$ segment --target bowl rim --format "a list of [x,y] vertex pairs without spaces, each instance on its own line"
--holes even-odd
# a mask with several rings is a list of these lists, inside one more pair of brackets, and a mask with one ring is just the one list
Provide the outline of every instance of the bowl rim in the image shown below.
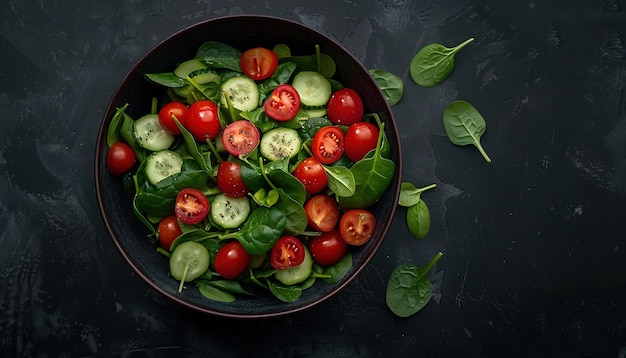
[[[231,312],[213,309],[205,306],[200,306],[175,295],[161,287],[133,262],[133,259],[118,239],[117,234],[105,205],[102,189],[100,173],[100,167],[105,164],[106,159],[100,157],[100,148],[106,144],[106,134],[109,122],[108,118],[116,109],[118,100],[126,78],[137,71],[154,53],[161,46],[197,28],[224,21],[228,21],[238,18],[282,22],[286,25],[298,27],[305,31],[312,32],[337,46],[344,51],[346,55],[364,71],[368,72],[367,68],[349,51],[338,41],[319,31],[304,24],[285,18],[269,15],[247,14],[239,14],[216,17],[191,24],[169,34],[153,46],[136,60],[132,66],[124,75],[112,94],[100,122],[97,139],[95,144],[94,177],[95,191],[101,218],[112,241],[123,258],[135,274],[152,289],[176,303],[195,311],[219,317],[237,319],[258,319],[284,316],[307,310],[324,302],[335,296],[354,281],[365,269],[379,250],[387,235],[394,217],[397,205],[392,206],[389,219],[385,222],[381,232],[381,239],[377,240],[371,248],[371,254],[365,256],[360,266],[355,269],[351,276],[341,283],[336,283],[334,288],[326,295],[310,302],[287,309],[279,311],[254,314]],[[385,100],[385,109],[390,115],[384,123],[392,123],[386,126],[394,134],[397,160],[395,164],[396,169],[394,181],[401,181],[402,175],[402,154],[399,134],[391,108]],[[402,187],[398,184],[391,196],[397,201]]]

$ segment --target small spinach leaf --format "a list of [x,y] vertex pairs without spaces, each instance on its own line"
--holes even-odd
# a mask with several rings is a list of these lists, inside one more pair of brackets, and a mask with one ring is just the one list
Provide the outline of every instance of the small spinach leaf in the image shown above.
[[474,40],[472,37],[454,48],[448,48],[438,43],[432,43],[425,46],[415,55],[410,64],[410,75],[413,81],[417,84],[424,87],[432,87],[438,85],[446,79],[452,71],[454,67],[454,56],[458,51]]
[[210,284],[211,281],[204,281],[196,280],[199,291],[204,297],[215,301],[226,303],[231,303],[235,301],[236,297],[234,294],[223,289]]
[[423,200],[419,200],[416,204],[412,206],[407,209],[407,225],[410,232],[413,236],[419,239],[425,238],[429,231],[431,222],[430,217],[430,212],[428,207]]
[[356,188],[356,182],[353,174],[351,170],[345,167],[341,166],[324,166],[328,179],[328,186],[331,191],[336,195],[340,197],[348,197],[354,195]]
[[402,264],[395,268],[390,276],[387,287],[386,294],[386,303],[390,310],[396,315],[400,317],[408,317],[416,313],[426,306],[432,297],[432,285],[427,278],[428,273],[441,257],[443,255],[440,251],[429,263],[426,267],[421,268],[409,263]]
[[462,146],[471,144],[476,147],[487,162],[491,162],[490,158],[485,151],[480,142],[480,140],[486,129],[486,122],[480,113],[468,102],[459,100],[452,103],[445,108],[443,115],[443,124],[448,137],[452,143]]
[[123,141],[124,140],[120,132],[123,124],[124,116],[124,112],[129,105],[127,102],[124,106],[118,108],[111,121],[108,128],[107,133],[107,144],[110,148],[115,142]]
[[382,92],[389,105],[393,106],[401,100],[403,96],[403,83],[402,79],[394,74],[384,70],[380,69],[370,69],[369,72],[372,77]]
[[280,210],[276,208],[259,207],[250,214],[241,230],[220,236],[220,240],[234,238],[238,240],[250,255],[260,255],[270,250],[274,245],[281,235],[286,226],[287,219],[284,213]]
[[240,72],[240,67],[239,60],[241,56],[241,51],[229,45],[220,42],[212,41],[207,41],[200,46],[196,54],[196,57],[206,63],[209,67],[229,69]]

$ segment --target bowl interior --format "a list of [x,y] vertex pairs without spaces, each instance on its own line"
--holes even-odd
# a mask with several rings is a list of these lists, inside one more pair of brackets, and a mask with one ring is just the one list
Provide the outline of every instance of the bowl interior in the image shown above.
[[[209,20],[184,29],[172,35],[150,51],[132,68],[114,94],[105,113],[98,135],[95,165],[96,190],[100,208],[106,226],[114,242],[133,270],[153,288],[176,302],[200,311],[227,317],[256,318],[288,314],[310,307],[327,299],[349,284],[365,267],[379,248],[389,228],[395,210],[400,188],[401,168],[400,145],[397,131],[389,106],[365,68],[349,53],[335,42],[319,32],[288,20],[264,16],[243,15]],[[129,103],[127,111],[133,118],[138,118],[150,111],[152,97],[161,98],[164,92],[162,87],[151,84],[144,79],[145,73],[171,72],[175,65],[194,56],[200,44],[209,40],[223,42],[243,50],[258,46],[273,47],[277,42],[289,45],[294,55],[313,55],[316,43],[320,45],[322,51],[335,58],[338,74],[334,77],[347,87],[357,89],[364,101],[366,113],[376,112],[385,124],[385,131],[392,148],[391,158],[396,164],[396,173],[392,184],[383,197],[371,210],[376,217],[378,223],[373,239],[363,246],[352,249],[353,265],[349,273],[338,283],[331,285],[319,282],[303,292],[302,296],[297,302],[285,303],[264,292],[254,297],[240,297],[233,303],[221,303],[204,298],[195,287],[189,284],[182,294],[177,293],[178,283],[169,276],[167,261],[146,238],[147,230],[132,213],[132,195],[124,190],[120,179],[109,175],[106,168],[106,131],[117,108]]]

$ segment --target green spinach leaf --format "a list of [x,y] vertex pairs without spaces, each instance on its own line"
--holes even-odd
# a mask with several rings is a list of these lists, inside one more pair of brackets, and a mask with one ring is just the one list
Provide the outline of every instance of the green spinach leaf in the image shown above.
[[287,219],[285,215],[281,210],[274,207],[270,208],[264,207],[259,207],[252,211],[241,230],[220,236],[220,240],[234,238],[238,240],[250,255],[259,255],[269,251],[280,237],[286,226]]
[[370,69],[369,72],[372,77],[375,81],[382,92],[389,105],[393,106],[401,100],[403,96],[403,83],[402,79],[394,74],[384,70],[380,69]]
[[239,61],[241,56],[241,51],[229,45],[220,42],[212,41],[207,41],[200,46],[196,54],[196,58],[200,59],[209,66],[215,68],[224,68],[239,72],[241,72]]
[[452,48],[448,48],[438,43],[432,43],[425,46],[415,55],[410,64],[410,75],[413,81],[417,84],[424,87],[432,87],[438,85],[446,79],[452,71],[454,67],[454,57],[457,52],[475,39],[471,38]]
[[110,148],[115,142],[123,141],[124,140],[120,133],[122,126],[124,118],[124,113],[129,104],[127,102],[124,106],[118,108],[111,121],[108,128],[107,133],[107,144]]
[[165,73],[157,73],[145,74],[145,77],[149,80],[155,83],[166,87],[173,88],[179,88],[184,87],[186,83],[184,79],[179,77],[172,72]]
[[398,205],[408,207],[406,215],[407,226],[411,234],[418,239],[422,239],[428,234],[430,227],[430,212],[427,205],[421,198],[421,194],[425,191],[436,187],[435,183],[422,188],[417,188],[412,184],[404,181],[401,185],[401,190]]
[[293,302],[297,301],[300,297],[302,293],[302,288],[298,285],[285,285],[270,279],[266,279],[267,284],[271,292],[275,297],[284,302]]
[[416,313],[426,306],[432,297],[432,285],[428,279],[427,276],[432,267],[436,264],[443,254],[440,251],[429,263],[426,267],[421,268],[409,263],[402,264],[395,268],[391,274],[388,283],[386,291],[386,303],[389,309],[396,315],[400,317],[408,317]]
[[208,281],[196,280],[199,291],[204,297],[216,301],[226,303],[231,303],[236,300],[236,296],[232,293],[219,287],[217,287],[211,284],[214,281]]
[[452,143],[462,146],[471,144],[476,147],[487,162],[491,162],[491,160],[482,146],[480,141],[482,136],[486,130],[486,122],[480,113],[468,102],[459,100],[452,103],[445,108],[443,115],[443,122],[446,133]]
[[339,197],[348,197],[354,195],[356,188],[356,181],[353,172],[349,169],[345,167],[341,166],[329,166],[323,165],[324,168],[327,174],[328,180],[328,186],[333,192],[333,193]]

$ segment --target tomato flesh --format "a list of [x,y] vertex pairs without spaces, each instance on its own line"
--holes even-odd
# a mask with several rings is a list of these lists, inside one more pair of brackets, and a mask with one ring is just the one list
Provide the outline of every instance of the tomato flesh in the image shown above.
[[293,236],[287,235],[280,238],[273,247],[270,253],[270,263],[275,269],[282,270],[300,265],[304,260],[306,252],[303,244],[300,240]]
[[243,273],[250,264],[251,257],[239,242],[235,240],[227,243],[219,249],[215,257],[214,266],[217,273],[227,279],[235,279]]
[[219,164],[216,178],[216,182],[219,189],[227,196],[237,198],[244,197],[248,194],[250,190],[245,184],[241,176],[241,165],[238,163],[230,161],[223,161]]
[[218,114],[218,109],[216,104],[210,100],[200,100],[192,103],[187,112],[186,127],[196,140],[202,142],[206,142],[207,139],[214,140],[221,131],[222,129]]
[[320,162],[313,157],[308,157],[303,160],[296,168],[292,174],[304,185],[307,192],[311,194],[316,194],[323,190],[328,185],[328,175]]
[[312,142],[312,147],[311,149],[314,156],[317,160],[323,164],[331,164],[340,159],[344,151],[345,141],[343,132],[337,126],[328,126],[320,129],[314,136]]
[[251,121],[241,119],[231,123],[226,126],[222,134],[222,140],[225,150],[230,154],[235,156],[246,155],[253,151],[258,146],[260,139],[260,134],[258,129]]
[[123,142],[116,142],[112,144],[107,153],[107,167],[111,175],[115,176],[119,176],[125,173],[132,168],[136,160],[135,154],[131,147],[127,144]]
[[318,194],[309,199],[304,206],[305,211],[309,225],[317,231],[326,232],[333,230],[336,226],[339,219],[339,210],[337,202],[331,196],[324,194]]
[[300,107],[300,98],[296,89],[292,86],[288,84],[282,84],[275,88],[269,98],[265,101],[264,110],[267,115],[277,121],[287,121],[293,119],[296,115]]
[[176,215],[171,215],[164,218],[159,222],[158,227],[158,236],[160,245],[164,248],[169,251],[171,247],[172,242],[181,235],[182,235],[182,231],[178,222]]
[[362,100],[359,94],[355,90],[348,88],[343,88],[333,93],[327,104],[327,115],[329,120],[335,124],[348,125],[355,123],[362,120],[364,112],[364,108]]
[[243,52],[240,58],[240,68],[245,75],[254,80],[262,80],[271,76],[276,69],[279,63],[278,56],[272,50],[262,47],[256,47]]
[[341,260],[347,251],[348,245],[345,240],[342,239],[339,229],[335,229],[327,232],[324,232],[320,235],[313,238],[310,243],[309,249],[315,262],[322,266],[330,266],[335,264]]
[[176,197],[175,208],[175,213],[178,219],[184,223],[193,225],[201,222],[207,215],[209,211],[210,205],[205,195],[197,189],[193,188],[187,188],[180,191]]
[[188,108],[184,103],[175,101],[174,102],[170,102],[163,106],[159,112],[158,115],[160,125],[169,133],[177,135],[181,134],[180,130],[176,124],[173,118],[174,117],[178,120],[180,124],[184,127],[186,126],[186,120]]
[[339,227],[341,236],[348,244],[358,246],[363,245],[370,240],[374,232],[376,225],[376,220],[373,214],[367,210],[363,209],[352,209],[345,212],[340,219]]
[[377,126],[368,122],[358,122],[349,126],[346,132],[345,139],[345,154],[351,161],[355,162],[360,160],[370,151],[376,148],[378,138],[379,134],[379,130]]

